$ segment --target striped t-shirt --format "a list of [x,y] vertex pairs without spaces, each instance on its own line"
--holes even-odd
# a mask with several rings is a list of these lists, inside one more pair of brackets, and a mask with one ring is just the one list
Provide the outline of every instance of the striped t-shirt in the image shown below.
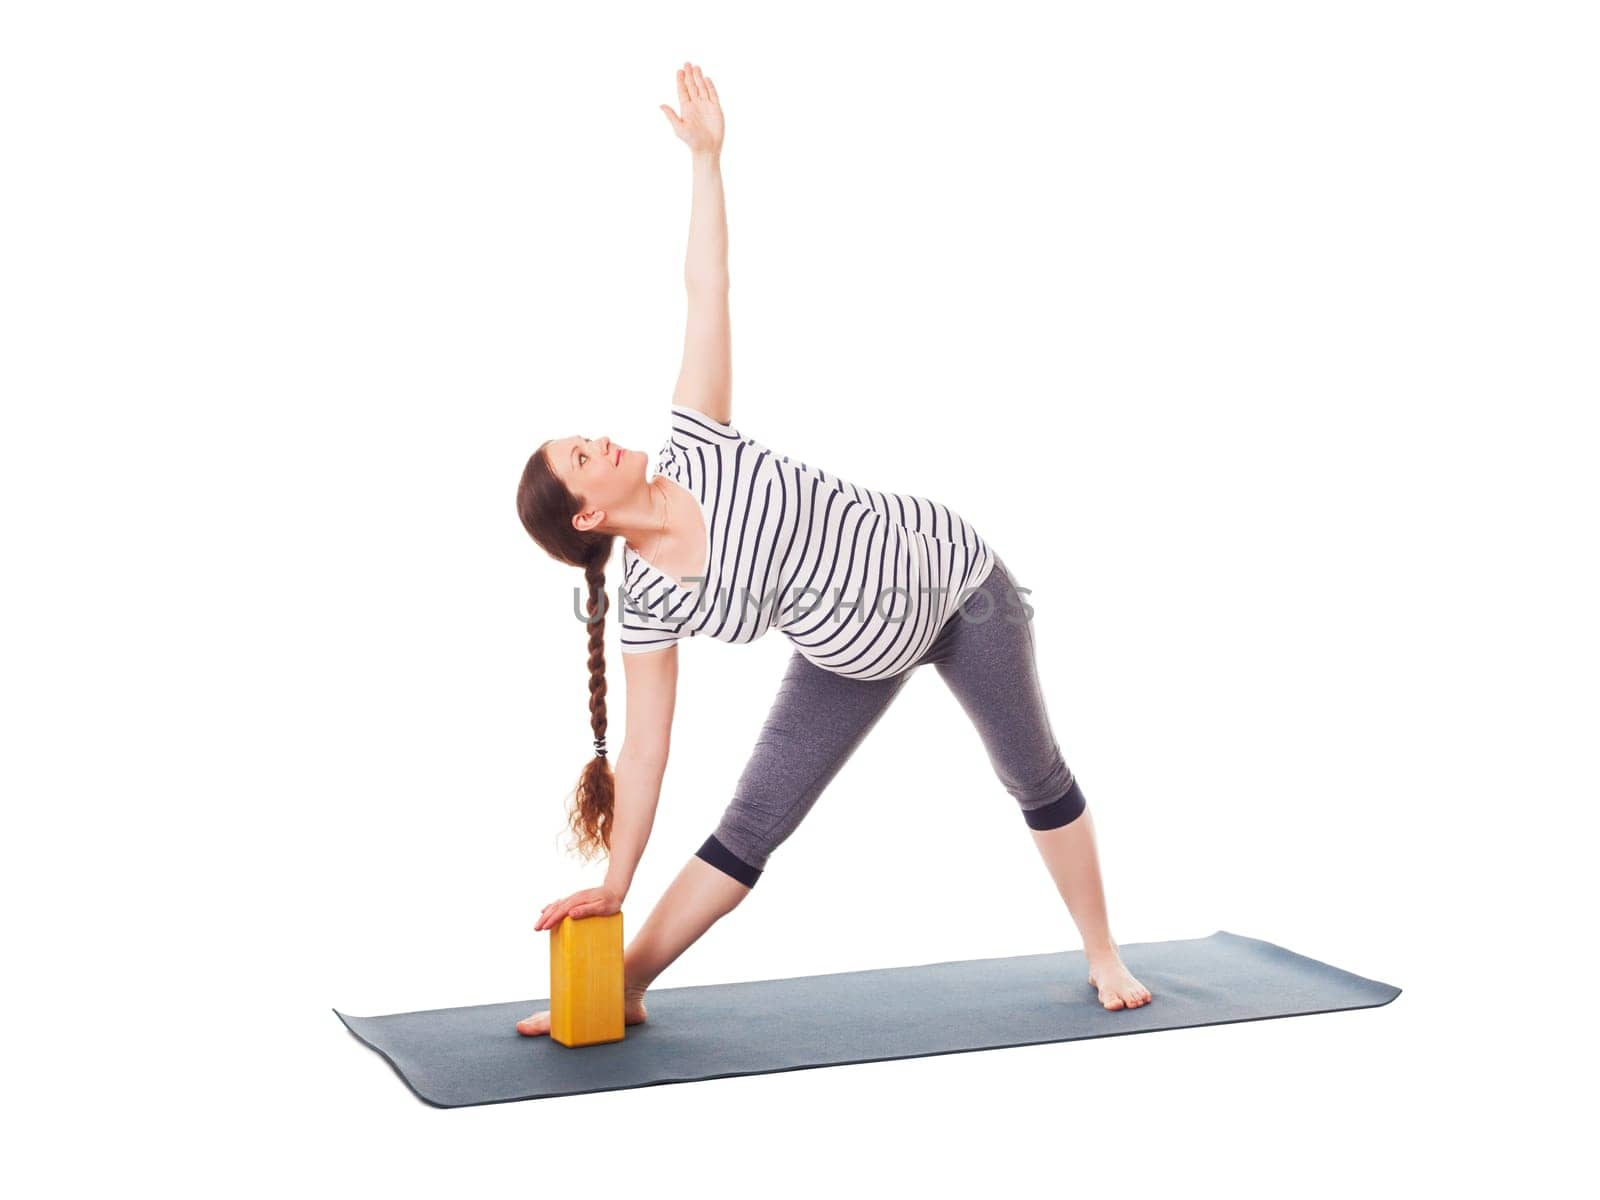
[[949,507],[924,497],[865,489],[803,462],[796,462],[695,409],[671,405],[671,432],[654,468],[687,490],[701,505],[707,532],[706,578],[674,581],[625,544],[619,620],[624,653],[650,652],[698,634],[733,643],[749,643],[776,625],[815,665],[850,678],[879,679],[894,676],[918,660],[968,593],[984,582],[996,559],[993,550],[968,522]]

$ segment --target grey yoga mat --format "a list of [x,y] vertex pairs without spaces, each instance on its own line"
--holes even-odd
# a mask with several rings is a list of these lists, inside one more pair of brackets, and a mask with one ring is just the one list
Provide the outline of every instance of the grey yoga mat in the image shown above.
[[1081,951],[936,963],[822,975],[651,990],[646,997],[648,1021],[628,1027],[623,1041],[575,1048],[515,1032],[516,1020],[547,1007],[549,998],[358,1018],[333,1010],[356,1037],[384,1057],[421,1100],[438,1107],[458,1107],[746,1075],[1385,1006],[1402,990],[1254,939],[1219,930],[1205,938],[1122,945],[1122,960],[1152,992],[1152,1002],[1132,1010],[1108,1010],[1100,1006]]

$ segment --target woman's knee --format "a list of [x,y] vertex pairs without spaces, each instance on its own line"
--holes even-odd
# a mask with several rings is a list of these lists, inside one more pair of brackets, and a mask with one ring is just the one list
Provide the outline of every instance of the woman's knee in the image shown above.
[[1068,790],[1057,798],[1038,805],[1022,808],[1022,815],[1029,828],[1036,831],[1044,831],[1063,827],[1078,819],[1086,809],[1086,799],[1075,777]]
[[695,853],[698,858],[752,889],[763,873],[764,865],[758,867],[737,854],[713,832]]

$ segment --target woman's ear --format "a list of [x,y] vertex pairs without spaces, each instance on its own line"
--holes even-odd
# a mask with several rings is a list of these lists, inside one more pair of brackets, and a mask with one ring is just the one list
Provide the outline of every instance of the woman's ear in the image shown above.
[[595,509],[589,509],[575,514],[572,519],[573,527],[580,532],[586,533],[593,530],[605,520],[605,510]]

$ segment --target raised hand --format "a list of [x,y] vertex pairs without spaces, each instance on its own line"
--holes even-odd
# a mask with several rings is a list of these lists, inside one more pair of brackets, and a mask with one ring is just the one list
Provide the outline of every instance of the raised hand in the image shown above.
[[724,136],[724,120],[714,83],[695,65],[687,62],[677,71],[677,86],[681,115],[665,104],[660,106],[678,136],[696,154],[720,154]]

